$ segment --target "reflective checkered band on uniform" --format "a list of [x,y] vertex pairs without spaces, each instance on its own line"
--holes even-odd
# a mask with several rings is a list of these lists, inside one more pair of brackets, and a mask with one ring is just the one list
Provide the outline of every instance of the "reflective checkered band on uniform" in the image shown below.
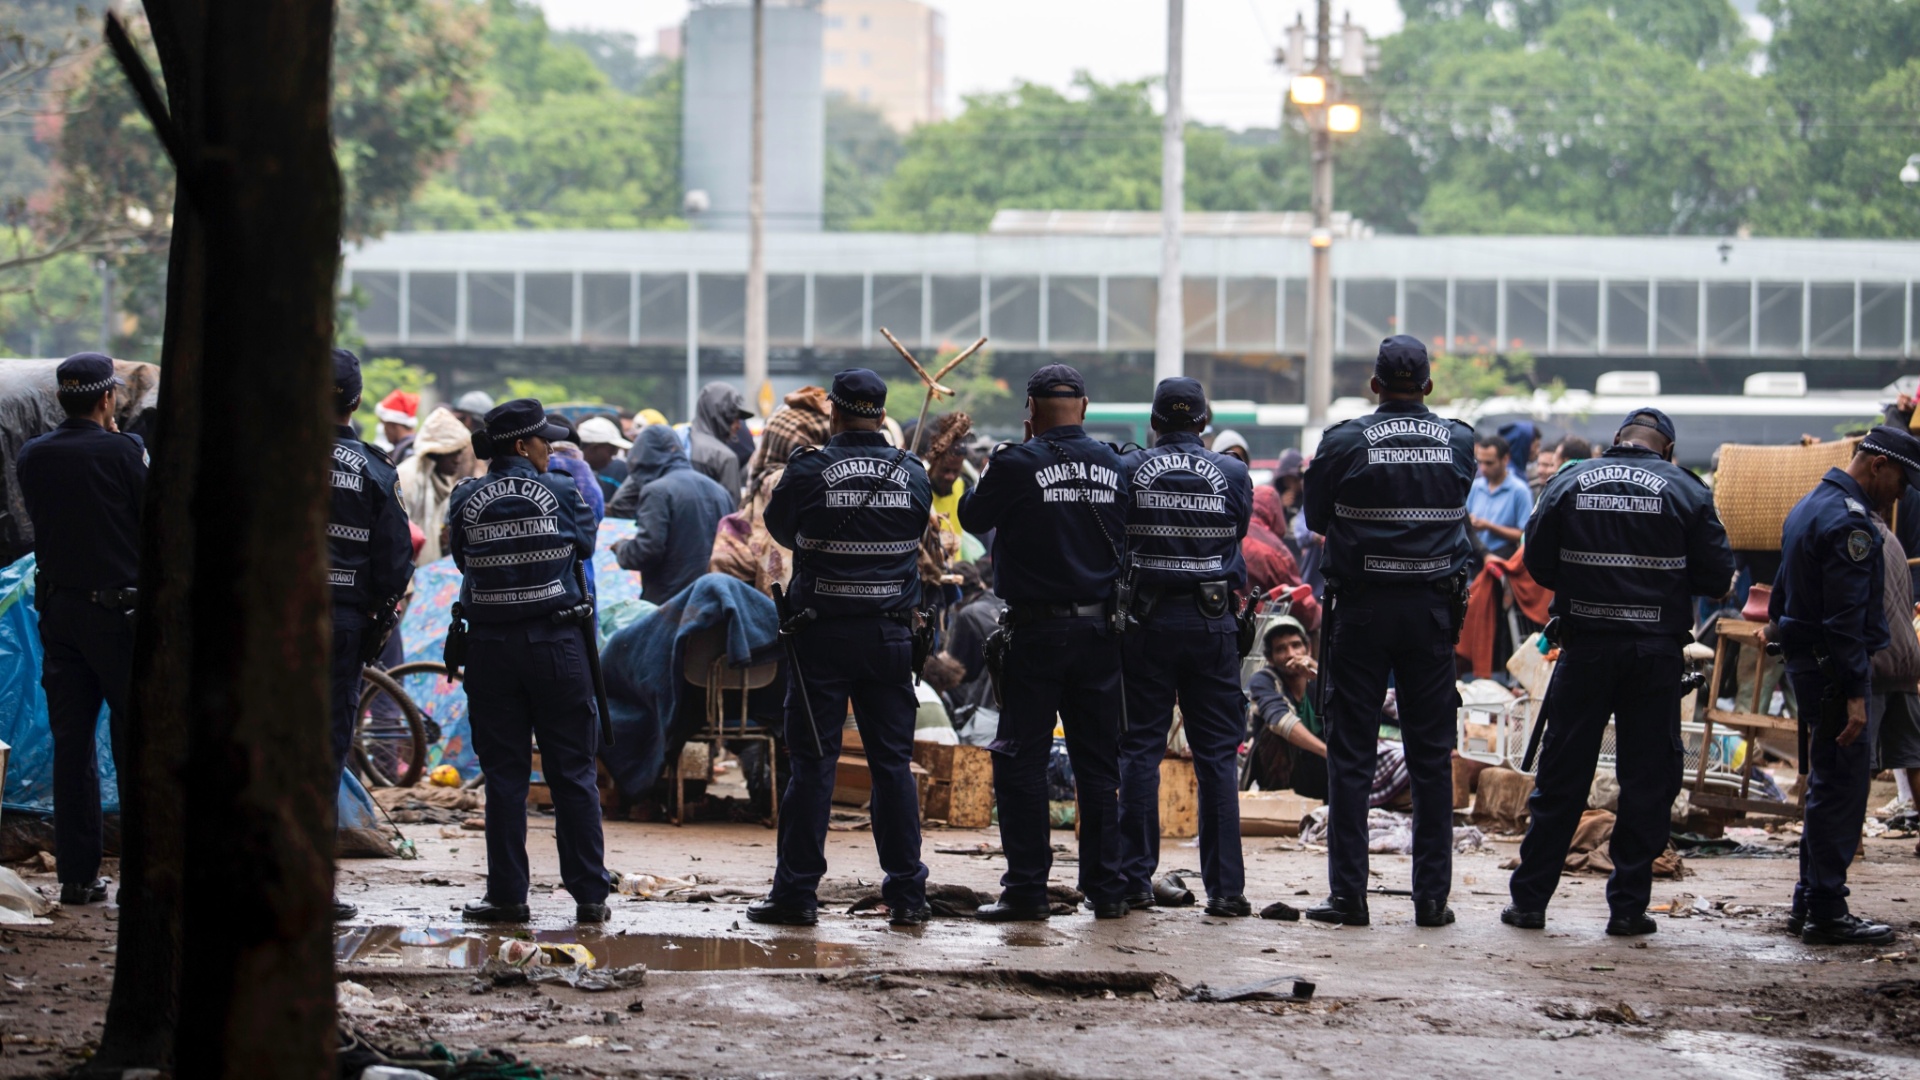
[[1453,508],[1365,508],[1336,504],[1335,513],[1337,517],[1366,521],[1421,522],[1441,522],[1463,520],[1467,513],[1465,507]]
[[818,540],[801,537],[797,541],[799,549],[827,554],[863,556],[900,555],[918,551],[919,540],[877,542]]
[[525,565],[565,559],[573,550],[565,546],[533,551],[496,555],[469,557],[467,563],[468,569]]
[[1912,459],[1869,440],[1863,440],[1859,449],[1888,457],[1900,463],[1908,469],[1920,472],[1920,463]]
[[1562,561],[1569,564],[1609,568],[1625,568],[1659,570],[1678,570],[1687,568],[1686,556],[1668,558],[1617,553],[1593,552],[1563,549],[1561,553]]
[[1128,535],[1169,538],[1233,538],[1236,534],[1236,530],[1230,527],[1196,527],[1142,524],[1127,526]]
[[370,541],[370,530],[338,524],[329,523],[326,532],[329,538],[338,539],[360,543],[366,543]]
[[85,384],[61,384],[58,392],[64,394],[71,394],[92,393],[104,391],[114,386],[113,377],[104,380]]

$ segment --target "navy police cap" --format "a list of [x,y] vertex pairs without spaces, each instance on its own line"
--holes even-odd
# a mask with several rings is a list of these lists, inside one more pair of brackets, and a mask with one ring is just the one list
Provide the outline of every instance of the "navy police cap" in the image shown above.
[[855,416],[876,419],[884,416],[888,388],[883,379],[872,370],[860,368],[842,370],[834,376],[828,396],[835,408]]
[[352,351],[342,348],[334,348],[332,352],[333,389],[343,404],[360,397],[362,390],[362,378],[359,358]]
[[[1039,369],[1031,376],[1027,385],[1027,397],[1032,398],[1078,398],[1087,396],[1084,381],[1080,373],[1068,364],[1050,364]],[[1066,390],[1056,389],[1062,385],[1071,389]]]
[[1204,387],[1196,379],[1175,376],[1161,380],[1156,387],[1151,408],[1153,418],[1165,424],[1186,425],[1205,419],[1210,412]]
[[1428,382],[1431,374],[1428,350],[1420,339],[1407,335],[1393,335],[1382,341],[1376,358],[1374,376],[1391,388],[1417,390]]
[[1900,465],[1905,475],[1908,486],[1920,489],[1920,440],[1908,431],[1889,425],[1881,425],[1873,428],[1862,441],[1859,447],[1861,451],[1885,456]]
[[1639,426],[1652,428],[1656,430],[1671,443],[1676,440],[1676,430],[1670,418],[1662,411],[1656,408],[1646,407],[1632,411],[1622,422],[1621,429],[1631,426]]
[[58,394],[98,394],[125,383],[115,373],[114,362],[109,356],[95,352],[83,352],[68,357],[56,367]]
[[485,432],[493,446],[502,450],[509,448],[516,439],[536,437],[552,442],[566,440],[569,436],[567,429],[550,421],[540,402],[529,397],[509,401],[489,411],[485,417]]

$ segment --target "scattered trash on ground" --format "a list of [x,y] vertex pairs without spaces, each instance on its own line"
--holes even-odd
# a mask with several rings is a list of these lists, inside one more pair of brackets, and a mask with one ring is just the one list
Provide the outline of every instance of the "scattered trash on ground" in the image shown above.
[[1238,987],[1216,989],[1204,983],[1193,986],[1189,999],[1202,1003],[1226,1003],[1248,1001],[1310,1001],[1314,996],[1316,983],[1289,974]]

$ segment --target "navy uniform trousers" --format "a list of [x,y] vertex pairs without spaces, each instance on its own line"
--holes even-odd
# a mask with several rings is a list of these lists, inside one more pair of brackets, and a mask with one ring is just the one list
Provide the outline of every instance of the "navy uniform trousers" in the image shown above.
[[1002,679],[1003,704],[996,741],[991,745],[1001,838],[1009,867],[1002,878],[1003,901],[1014,906],[1043,906],[1052,862],[1047,773],[1056,714],[1062,724],[1076,785],[1080,851],[1078,889],[1096,903],[1120,902],[1127,890],[1120,870],[1118,744],[1122,706],[1122,651],[1101,617],[1078,617],[1022,623],[1013,628]]
[[[825,852],[835,775],[850,701],[872,776],[871,830],[884,877],[881,892],[891,912],[925,908],[926,867],[921,860],[918,791],[911,770],[917,699],[912,688],[910,631],[898,621],[874,616],[824,618],[807,627],[795,640],[801,678],[789,677],[784,715],[791,772],[781,801],[777,838],[777,867],[770,899],[781,904],[811,906],[827,864]],[[803,681],[819,736],[819,751],[807,729],[808,713],[800,695]]]
[[1451,754],[1455,744],[1458,703],[1449,599],[1429,584],[1353,588],[1337,597],[1331,655],[1322,678],[1332,686],[1327,715],[1329,832],[1328,847],[1330,893],[1336,896],[1363,901],[1368,889],[1368,811],[1377,757],[1378,734],[1389,673],[1394,680],[1413,801],[1413,899],[1444,902],[1450,894],[1453,802]]
[[48,588],[39,600],[39,621],[44,655],[41,682],[46,695],[54,750],[55,851],[59,880],[64,884],[91,884],[96,880],[102,857],[102,819],[97,747],[98,720],[103,702],[110,708],[110,739],[116,761],[124,760],[121,750],[131,679],[133,628],[126,612],[96,605],[84,592]]
[[1644,913],[1651,898],[1653,861],[1666,849],[1670,830],[1670,809],[1683,783],[1684,755],[1680,732],[1682,653],[1674,638],[1586,636],[1568,642],[1560,657],[1546,701],[1547,724],[1534,789],[1529,800],[1530,823],[1509,888],[1514,906],[1523,911],[1545,911],[1557,888],[1569,847],[1586,807],[1608,718],[1615,723],[1616,767],[1620,788],[1618,811],[1608,851],[1615,867],[1606,888],[1610,910],[1619,917]]
[[371,631],[359,626],[344,626],[336,621],[333,631],[330,677],[331,695],[331,746],[336,765],[343,769],[347,766],[356,724],[359,700],[363,687],[362,673],[363,667],[360,658],[362,635]]
[[582,630],[578,624],[557,625],[544,617],[509,623],[475,623],[470,626],[465,679],[473,744],[485,776],[489,903],[508,905],[526,903],[529,885],[526,839],[532,741],[538,741],[544,780],[549,785],[556,815],[555,836],[562,882],[577,903],[602,903],[610,890],[606,871],[596,764],[599,723]]
[[1245,884],[1239,821],[1238,749],[1246,731],[1246,700],[1239,683],[1240,654],[1231,622],[1217,627],[1201,616],[1189,597],[1164,600],[1146,623],[1128,634],[1124,642],[1129,729],[1121,738],[1119,823],[1124,881],[1128,894],[1147,893],[1159,859],[1160,835],[1158,788],[1176,701],[1180,707],[1186,739],[1192,751],[1199,786],[1198,835],[1203,882],[1208,897],[1221,898],[1244,894]]
[[[1828,681],[1816,670],[1794,671],[1790,666],[1788,675],[1800,710],[1809,718],[1808,773],[1800,854],[1800,874],[1792,899],[1792,911],[1816,920],[1835,919],[1849,914],[1847,871],[1858,850],[1869,799],[1874,724],[1849,746],[1841,747],[1833,737],[1838,730],[1821,732],[1818,712]],[[1877,701],[1871,695],[1867,698],[1870,721]]]

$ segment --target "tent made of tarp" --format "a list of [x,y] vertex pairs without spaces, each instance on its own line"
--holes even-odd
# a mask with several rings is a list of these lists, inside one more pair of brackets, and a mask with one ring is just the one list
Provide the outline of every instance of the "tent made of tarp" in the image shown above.
[[[0,739],[11,746],[1,802],[7,811],[46,815],[53,812],[53,750],[46,699],[40,680],[43,651],[34,601],[36,559],[29,554],[0,570]],[[349,773],[343,779],[337,803],[338,830],[376,835],[380,827],[378,810],[360,782]],[[101,804],[107,812],[119,811],[115,761],[111,745],[107,709],[103,706],[96,726],[96,753],[101,782]]]

